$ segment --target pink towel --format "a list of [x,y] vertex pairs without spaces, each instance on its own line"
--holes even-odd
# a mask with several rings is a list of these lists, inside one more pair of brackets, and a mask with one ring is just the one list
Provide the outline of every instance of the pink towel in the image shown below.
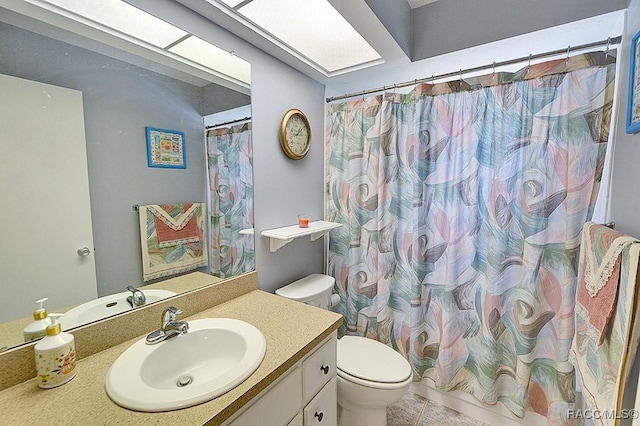
[[583,229],[580,256],[580,272],[578,284],[576,312],[590,322],[590,333],[599,346],[606,336],[607,327],[613,315],[617,296],[620,272],[620,256],[625,246],[638,240],[634,238],[601,225],[588,222]]
[[188,203],[183,204],[174,204],[154,205],[148,206],[149,210],[153,213],[158,241],[160,247],[167,247],[192,242],[196,242],[202,240],[202,230],[199,228],[198,223],[196,204]]

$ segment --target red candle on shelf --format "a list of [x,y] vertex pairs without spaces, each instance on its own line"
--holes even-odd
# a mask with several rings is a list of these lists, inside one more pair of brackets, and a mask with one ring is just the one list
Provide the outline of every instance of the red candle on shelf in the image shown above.
[[299,215],[298,216],[298,220],[300,229],[301,228],[308,228],[309,226],[309,215],[303,214]]

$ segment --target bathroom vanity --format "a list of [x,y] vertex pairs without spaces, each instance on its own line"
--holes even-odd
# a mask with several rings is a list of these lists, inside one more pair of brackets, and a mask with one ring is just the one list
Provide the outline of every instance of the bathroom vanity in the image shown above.
[[[252,324],[264,334],[267,344],[265,357],[256,371],[237,387],[210,401],[185,409],[156,413],[135,412],[121,407],[112,402],[105,390],[105,379],[108,369],[122,353],[145,334],[101,351],[80,360],[77,365],[78,372],[75,378],[63,386],[48,390],[38,389],[34,378],[0,391],[0,410],[4,424],[44,423],[49,424],[137,424],[238,425],[261,424],[268,418],[270,425],[298,425],[307,424],[334,424],[337,415],[335,367],[336,361],[336,331],[343,319],[340,315],[258,290],[256,276],[254,282],[245,294],[234,296],[200,312],[180,319],[187,321],[203,318],[233,318]],[[213,298],[199,290],[157,304],[153,314],[169,303],[182,308],[188,303],[189,297],[196,299]],[[218,293],[226,294],[233,285],[233,279],[221,286]],[[203,291],[215,291],[217,285]]]
[[265,419],[269,419],[269,426],[297,426],[318,424],[329,425],[337,425],[337,390],[336,367],[336,351],[337,333],[334,332],[309,354],[296,364],[292,368],[228,421],[223,424],[227,426],[248,426],[264,424]]

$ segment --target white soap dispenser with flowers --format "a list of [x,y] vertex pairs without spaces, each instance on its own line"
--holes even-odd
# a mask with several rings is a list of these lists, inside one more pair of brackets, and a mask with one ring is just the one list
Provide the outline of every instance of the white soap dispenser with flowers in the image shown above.
[[76,376],[76,355],[74,337],[71,333],[62,332],[61,326],[57,320],[64,314],[56,314],[52,313],[48,315],[52,320],[52,324],[46,328],[46,336],[34,345],[38,387],[46,389],[56,387],[66,383]]

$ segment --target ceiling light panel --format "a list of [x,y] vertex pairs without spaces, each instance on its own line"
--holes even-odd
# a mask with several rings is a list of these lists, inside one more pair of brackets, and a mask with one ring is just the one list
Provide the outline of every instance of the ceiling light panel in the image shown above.
[[250,85],[250,63],[191,34],[191,36],[180,42],[168,49],[171,52],[193,61],[211,69],[233,77]]
[[[239,13],[295,50],[330,73],[381,59],[381,57],[368,43],[344,18],[327,0],[320,0],[254,0],[249,3],[237,9]],[[222,0],[226,3],[234,0]]]
[[236,7],[236,6],[246,0],[221,0],[223,3],[232,8]]
[[46,0],[46,2],[57,6],[68,11],[143,41],[160,48],[163,48],[188,34],[186,32],[166,22],[120,0]]

